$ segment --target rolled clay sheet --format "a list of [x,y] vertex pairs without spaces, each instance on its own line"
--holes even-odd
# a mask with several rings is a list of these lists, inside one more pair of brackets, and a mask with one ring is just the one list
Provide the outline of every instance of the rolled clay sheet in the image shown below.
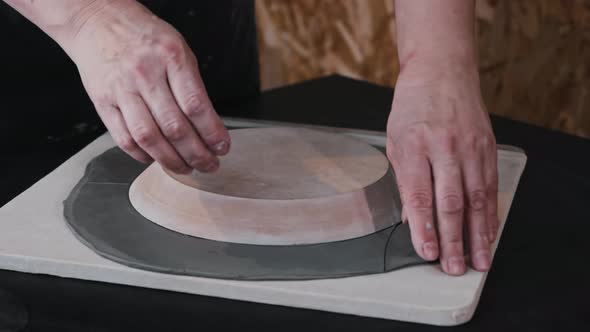
[[224,242],[187,235],[160,226],[139,214],[129,201],[129,189],[134,180],[148,167],[134,160],[117,148],[112,148],[90,162],[84,176],[72,191],[64,204],[64,213],[67,223],[78,239],[100,255],[115,261],[132,267],[161,272],[216,278],[251,280],[287,280],[329,278],[386,272],[407,266],[426,263],[414,252],[407,224],[401,224],[399,214],[391,215],[391,226],[367,235],[345,240],[303,245],[262,245]]

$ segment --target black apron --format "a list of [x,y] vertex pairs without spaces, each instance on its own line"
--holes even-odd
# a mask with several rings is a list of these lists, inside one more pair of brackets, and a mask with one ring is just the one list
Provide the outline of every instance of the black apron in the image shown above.
[[[17,139],[19,143],[33,142],[73,135],[77,132],[92,130],[102,130],[102,125],[83,87],[76,67],[59,46],[39,29],[7,5],[0,1],[0,95],[0,148],[8,146]],[[157,15],[174,26],[184,37],[199,60],[200,71],[209,94],[214,104],[255,95],[259,92],[259,73],[255,23],[254,2],[243,0],[189,1],[146,0],[141,2]]]

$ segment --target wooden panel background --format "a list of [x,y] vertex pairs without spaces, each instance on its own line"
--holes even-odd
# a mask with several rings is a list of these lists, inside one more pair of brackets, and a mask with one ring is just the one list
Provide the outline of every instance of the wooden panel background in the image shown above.
[[[477,0],[477,32],[482,90],[486,104],[491,112],[530,123],[590,138],[590,0],[532,0],[522,1],[500,0]],[[256,0],[261,67],[262,88],[271,88],[333,73],[338,73],[380,84],[394,86],[399,68],[396,50],[394,0]]]

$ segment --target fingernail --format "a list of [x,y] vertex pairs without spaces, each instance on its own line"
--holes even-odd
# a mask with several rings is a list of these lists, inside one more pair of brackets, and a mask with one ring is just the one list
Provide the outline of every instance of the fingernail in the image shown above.
[[495,242],[495,238],[496,234],[494,231],[489,231],[488,238],[490,243],[491,243]]
[[490,239],[488,235],[489,234],[482,234],[481,237],[482,242],[483,242],[489,245],[490,243]]
[[205,166],[204,169],[205,172],[211,172],[217,169],[218,168],[218,164],[214,162],[211,162]]
[[426,260],[435,260],[438,256],[438,247],[435,242],[430,241],[423,244],[422,249]]
[[476,254],[474,260],[474,268],[479,271],[487,271],[489,268],[491,263],[490,260],[490,254],[489,250],[481,249]]
[[453,257],[448,260],[448,270],[450,274],[455,275],[462,275],[464,272],[464,268],[465,264],[464,263],[464,259],[461,257]]
[[227,152],[229,145],[226,141],[222,141],[214,146],[214,151],[217,155],[221,155],[227,153]]

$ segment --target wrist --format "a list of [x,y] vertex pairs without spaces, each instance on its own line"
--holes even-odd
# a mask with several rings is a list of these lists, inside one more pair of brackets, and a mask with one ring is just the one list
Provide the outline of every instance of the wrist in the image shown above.
[[97,47],[101,44],[108,44],[109,40],[100,40],[102,35],[101,31],[106,30],[117,34],[117,26],[126,23],[126,17],[133,16],[145,9],[134,0],[86,0],[83,6],[79,6],[76,11],[72,14],[64,26],[61,45],[76,64],[78,58],[88,52],[87,47],[87,41],[91,39]]
[[80,38],[81,31],[85,29],[96,22],[104,19],[105,13],[110,6],[112,6],[113,1],[105,0],[85,0],[81,1],[77,1],[69,7],[67,11],[61,10],[59,17],[54,17],[54,22],[48,24],[46,32],[57,42],[72,59],[74,59],[76,43]]
[[400,70],[396,86],[413,86],[437,83],[437,82],[462,80],[477,84],[479,87],[479,75],[476,57],[470,54],[449,54],[442,52],[432,52],[428,53],[416,53],[400,58]]

